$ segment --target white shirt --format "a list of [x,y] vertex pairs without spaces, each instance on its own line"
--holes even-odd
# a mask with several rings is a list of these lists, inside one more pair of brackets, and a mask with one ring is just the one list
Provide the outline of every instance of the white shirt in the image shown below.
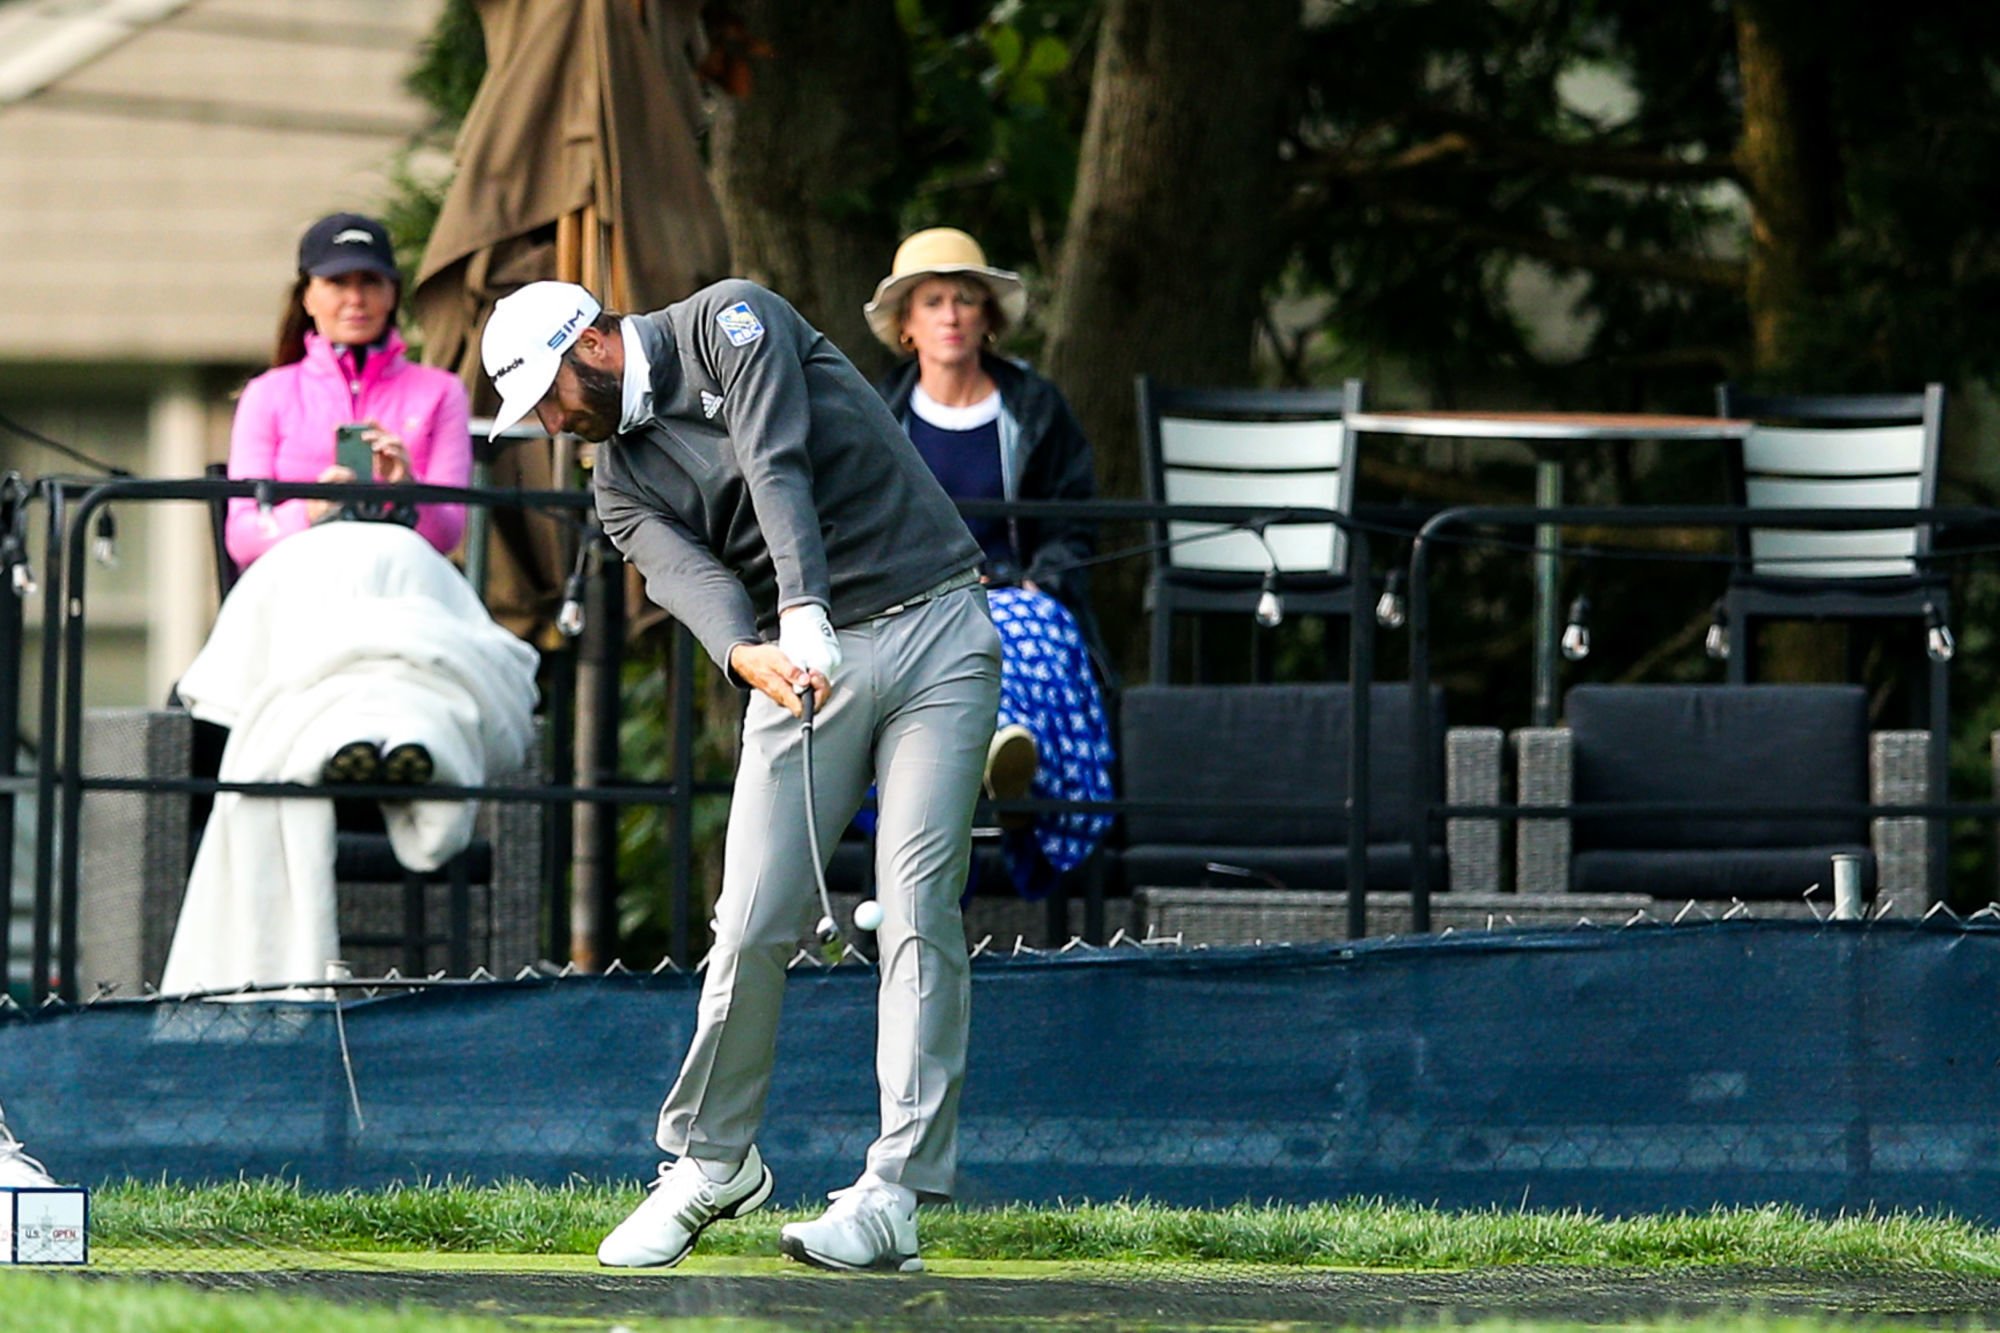
[[949,406],[938,403],[919,385],[914,387],[910,400],[911,412],[937,429],[957,431],[972,430],[998,419],[1002,402],[997,388],[978,402],[965,406]]
[[618,429],[622,432],[631,431],[652,417],[651,365],[630,316],[619,320],[624,357],[621,403],[622,414]]

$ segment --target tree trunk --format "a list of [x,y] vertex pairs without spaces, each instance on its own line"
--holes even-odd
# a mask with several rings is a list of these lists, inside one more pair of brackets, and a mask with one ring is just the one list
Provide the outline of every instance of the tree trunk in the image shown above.
[[1792,0],[1743,0],[1735,6],[1739,72],[1743,96],[1743,126],[1737,156],[1751,204],[1751,237],[1747,289],[1754,369],[1760,377],[1797,376],[1810,370],[1802,341],[1812,318],[1819,261],[1836,228],[1839,170],[1832,132],[1826,68],[1800,26],[1809,19]]
[[[783,295],[871,378],[887,370],[893,358],[868,332],[861,310],[894,255],[910,94],[904,41],[892,0],[858,0],[837,6],[803,0],[735,0],[749,83],[742,96],[723,98],[712,138],[710,168],[730,240],[734,271]],[[743,702],[722,671],[698,663],[696,700],[701,770],[709,778],[734,773]],[[694,890],[699,918],[689,923],[696,957],[706,950],[708,917],[720,886],[721,837],[697,831]]]
[[911,100],[903,38],[891,0],[830,5],[809,0],[740,0],[735,6],[753,47],[747,96],[726,99],[715,130],[711,165],[738,273],[778,291],[871,377],[887,370],[892,358],[868,331],[860,310],[890,265],[896,242],[903,140]]
[[[1145,490],[1134,412],[1133,377],[1142,372],[1169,384],[1214,385],[1248,382],[1254,319],[1282,252],[1274,226],[1277,146],[1285,87],[1281,68],[1300,21],[1297,0],[1245,0],[1224,5],[1177,0],[1107,0],[1047,352],[1047,371],[1069,397],[1095,449],[1101,495],[1138,498]],[[1095,597],[1113,656],[1133,675],[1145,656],[1140,594],[1147,566],[1132,559],[1100,569]],[[1105,547],[1133,536],[1107,531]]]
[[[1735,7],[1739,73],[1743,95],[1743,126],[1737,156],[1751,205],[1751,239],[1746,292],[1752,339],[1753,376],[1795,390],[1834,387],[1814,384],[1808,350],[1819,261],[1836,228],[1837,153],[1832,136],[1827,73],[1800,24],[1831,21],[1788,0],[1739,0]],[[1842,680],[1847,669],[1847,627],[1829,623],[1779,622],[1763,630],[1763,678],[1790,681]]]

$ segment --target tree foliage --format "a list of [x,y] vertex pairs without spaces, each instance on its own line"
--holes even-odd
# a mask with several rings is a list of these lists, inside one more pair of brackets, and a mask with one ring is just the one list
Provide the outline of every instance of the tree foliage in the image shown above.
[[[1738,339],[1742,277],[1730,151],[1739,128],[1727,99],[1729,22],[1723,5],[1621,6],[1572,0],[1352,0],[1306,27],[1299,114],[1283,146],[1290,188],[1284,217],[1305,283],[1330,298],[1320,332],[1373,364],[1402,364],[1434,401],[1511,395],[1523,402],[1601,402],[1613,387],[1621,400],[1665,368],[1690,367],[1712,378]],[[1539,310],[1526,307],[1521,283],[1538,281],[1547,298]]]
[[405,87],[433,110],[441,127],[452,131],[462,123],[474,99],[487,68],[484,35],[473,0],[447,0],[436,24],[419,49],[417,59],[405,80]]
[[1852,0],[1830,7],[1796,4],[1798,38],[1827,69],[1823,107],[1837,148],[1836,230],[1822,259],[1819,293],[1802,324],[1800,363],[1823,368],[1856,387],[1905,386],[1931,378],[1964,384],[1991,375],[2000,358],[2000,96],[2000,7],[1987,5],[1887,6]]
[[[393,190],[382,211],[404,274],[415,274],[442,207],[445,181],[420,178],[411,163],[416,152],[447,148],[471,106],[487,68],[484,35],[472,0],[447,0],[434,27],[419,48],[415,62],[405,77],[405,87],[431,110],[432,121],[421,141],[391,167]],[[411,329],[410,337],[420,340],[420,331]]]
[[1007,0],[1003,3],[926,3],[922,0],[896,0],[897,14],[909,45],[912,112],[908,136],[909,190],[901,211],[903,232],[939,225],[959,226],[979,238],[992,263],[1025,271],[1037,298],[1025,335],[1017,331],[1017,344],[1039,342],[1058,250],[1075,186],[1079,139],[1088,100],[1091,44],[1098,5],[1091,0]]
[[[2000,253],[1994,233],[2000,161],[2000,6],[1885,7],[1862,0],[1687,0],[1317,0],[1302,7],[1286,77],[1290,110],[1270,149],[1284,165],[1269,214],[1289,260],[1270,297],[1315,298],[1308,344],[1288,341],[1268,372],[1275,378],[1325,378],[1353,364],[1383,367],[1425,402],[1507,393],[1533,403],[1683,401],[1724,372],[1854,388],[1981,375],[2000,358]],[[901,67],[871,73],[909,84],[910,120],[894,175],[904,229],[949,222],[978,234],[995,261],[1027,269],[1051,293],[1076,176],[1103,0],[876,0],[893,6],[907,44]],[[1821,198],[1795,202],[1826,223],[1790,366],[1752,366],[1745,287],[1753,205],[1743,182],[1744,103],[1738,33],[1745,12],[1767,15],[1798,70],[1799,119],[1815,128]],[[449,0],[408,81],[448,132],[463,118],[485,66],[472,0]]]
[[[1724,374],[1837,390],[1981,374],[1993,361],[2000,324],[1993,301],[1992,190],[2000,132],[1993,110],[1996,11],[1982,6],[1929,6],[1919,12],[1862,3],[1580,0],[1341,0],[1305,24],[1299,116],[1283,148],[1292,176],[1286,216],[1306,284],[1330,297],[1323,331],[1342,349],[1404,362],[1435,397],[1494,391],[1499,381],[1525,401],[1692,401],[1698,388]],[[1770,127],[1746,120],[1742,28],[1764,18],[1791,71],[1787,86],[1803,197],[1758,199],[1746,189],[1745,158]],[[1753,360],[1746,261],[1761,214],[1801,213],[1818,247],[1795,258],[1808,279],[1781,355]],[[1539,268],[1552,277],[1577,339],[1553,351],[1539,347],[1519,301],[1521,280]]]
[[[1947,461],[1948,493],[1991,497],[1972,388],[2000,361],[2000,5],[1891,6],[1853,0],[1304,0],[1274,35],[1282,48],[1282,114],[1243,151],[1276,168],[1243,174],[1271,254],[1242,270],[1264,312],[1234,333],[1259,339],[1261,377],[1277,383],[1324,383],[1359,372],[1382,405],[1710,409],[1710,386],[1724,377],[1818,392],[1949,383],[1959,424]],[[1027,273],[1036,309],[1010,348],[1041,357],[1052,335],[1074,396],[1185,353],[1179,322],[1215,317],[1197,262],[1146,263],[1160,248],[1151,227],[1114,228],[1090,245],[1117,253],[1064,257],[1087,172],[1118,170],[1116,153],[1087,162],[1081,150],[1110,15],[1195,31],[1208,7],[1157,0],[867,0],[893,10],[904,48],[868,73],[906,88],[907,120],[868,200],[908,229],[944,223],[972,230],[995,262]],[[1712,673],[1698,646],[1714,570],[1630,566],[1593,569],[1599,652],[1579,675]],[[1526,700],[1525,568],[1515,555],[1491,553],[1458,569],[1438,674],[1463,692]],[[1492,453],[1385,455],[1372,480],[1377,498],[1526,500],[1525,469]],[[1605,450],[1571,464],[1572,496],[1625,501],[1719,498],[1714,459]],[[469,0],[452,0],[412,83],[452,126],[469,102],[483,58]],[[1143,320],[1092,315],[1065,330],[1058,313],[1092,273],[1123,264],[1153,286]],[[1128,423],[1092,426],[1108,493],[1131,493],[1136,448]],[[1178,208],[1228,168],[1201,165],[1156,203],[1160,225],[1204,226]],[[1206,118],[1262,115],[1194,77],[1182,94]],[[1960,664],[1971,693],[1990,695],[1992,665],[1977,657]],[[1983,585],[1962,588],[1961,606],[1995,602]],[[711,3],[711,21],[745,7]]]

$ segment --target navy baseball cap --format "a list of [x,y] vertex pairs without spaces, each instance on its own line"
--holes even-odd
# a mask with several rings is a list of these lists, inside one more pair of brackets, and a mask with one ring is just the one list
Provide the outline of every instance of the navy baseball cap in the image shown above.
[[299,272],[313,276],[330,278],[357,271],[373,271],[400,282],[400,276],[386,230],[380,222],[362,215],[351,213],[335,213],[314,223],[302,237],[299,249]]

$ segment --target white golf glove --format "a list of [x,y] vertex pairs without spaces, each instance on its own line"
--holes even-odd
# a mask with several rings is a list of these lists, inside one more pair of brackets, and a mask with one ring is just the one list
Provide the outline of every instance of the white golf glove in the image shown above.
[[781,613],[778,647],[795,666],[810,671],[816,671],[831,681],[843,658],[836,632],[830,623],[824,608],[815,603],[804,603]]

